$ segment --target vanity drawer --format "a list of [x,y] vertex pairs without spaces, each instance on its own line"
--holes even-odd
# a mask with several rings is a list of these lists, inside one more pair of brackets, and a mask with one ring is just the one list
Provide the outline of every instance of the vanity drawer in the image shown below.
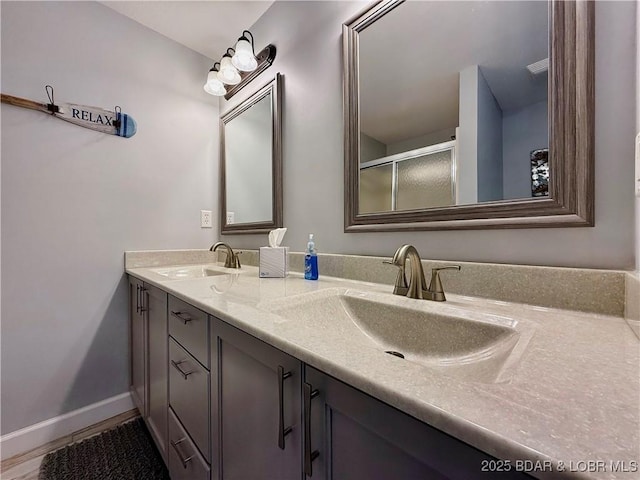
[[210,476],[210,469],[207,463],[202,457],[191,439],[178,420],[173,411],[169,408],[169,446],[168,463],[171,480],[209,480]]
[[171,338],[169,344],[169,404],[186,429],[205,458],[210,462],[210,438],[209,431],[210,427],[209,406],[210,377],[208,371],[178,344]]
[[168,305],[169,323],[169,334],[201,363],[209,369],[209,342],[208,315],[204,312],[183,301],[169,295]]

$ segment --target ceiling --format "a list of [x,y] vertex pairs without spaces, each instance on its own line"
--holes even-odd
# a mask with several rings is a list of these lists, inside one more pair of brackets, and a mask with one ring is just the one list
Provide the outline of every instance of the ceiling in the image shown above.
[[[209,0],[205,1],[101,1],[102,4],[171,39],[212,59],[219,60],[228,47],[232,47],[243,31],[250,28],[274,2],[270,0],[258,1],[226,1]],[[256,39],[258,47],[264,43]]]
[[410,1],[402,4],[361,32],[359,40],[360,63],[359,67],[361,132],[387,145],[396,142],[459,126],[459,72],[473,65],[478,65],[502,111],[515,109],[544,100],[547,96],[547,75],[532,76],[526,69],[527,65],[548,57],[548,3],[539,1]]

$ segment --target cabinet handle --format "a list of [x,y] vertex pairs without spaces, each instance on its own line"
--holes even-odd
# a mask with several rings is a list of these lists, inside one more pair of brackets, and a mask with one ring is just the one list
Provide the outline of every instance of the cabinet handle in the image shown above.
[[138,284],[136,284],[136,313],[140,313],[140,285]]
[[[140,286],[140,308],[139,313],[141,314],[147,311],[147,309],[144,304],[148,304],[148,292],[146,288],[143,287],[145,286]],[[145,300],[145,292],[146,294],[146,303]]]
[[173,360],[171,360],[171,363],[174,368],[182,375],[185,380],[187,380],[188,376],[196,372],[196,370],[192,370],[187,372],[183,371],[180,367],[181,364],[186,362],[186,360],[180,361],[181,362],[176,362]]
[[311,477],[313,472],[312,465],[313,460],[317,458],[319,454],[318,450],[312,451],[311,444],[311,400],[319,394],[319,390],[313,390],[311,385],[305,382],[304,385],[303,406],[304,414],[304,471],[305,475]]
[[170,311],[171,315],[181,320],[184,324],[185,325],[190,322],[192,321],[192,317],[179,311]]
[[187,463],[193,459],[195,455],[192,455],[186,458],[183,456],[178,447],[178,445],[186,440],[186,437],[184,437],[179,440],[175,442],[174,441],[170,441],[171,446],[173,447],[182,464],[184,468],[185,469],[189,468],[188,467]]
[[285,436],[289,434],[292,430],[292,427],[284,427],[284,399],[283,401],[284,380],[292,376],[292,372],[284,372],[284,368],[282,366],[278,366],[278,384],[279,406],[279,424],[278,443],[278,447],[283,450],[285,449]]

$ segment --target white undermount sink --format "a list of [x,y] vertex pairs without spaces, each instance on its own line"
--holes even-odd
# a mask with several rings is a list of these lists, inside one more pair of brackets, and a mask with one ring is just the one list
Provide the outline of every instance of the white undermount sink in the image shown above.
[[187,279],[200,278],[214,276],[225,275],[229,273],[217,266],[207,265],[193,265],[189,266],[167,267],[152,269],[150,270],[169,279]]
[[288,298],[286,302],[277,302],[261,307],[289,321],[308,322],[315,328],[335,333],[347,341],[378,350],[439,371],[446,374],[469,380],[492,383],[507,380],[533,333],[532,328],[512,319],[449,306],[445,303],[410,299],[390,294],[363,292],[341,288],[333,288]]

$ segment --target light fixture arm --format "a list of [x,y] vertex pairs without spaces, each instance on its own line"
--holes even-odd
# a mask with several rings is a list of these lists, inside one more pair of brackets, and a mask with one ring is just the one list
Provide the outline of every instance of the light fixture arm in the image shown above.
[[240,38],[246,38],[249,42],[249,38],[246,37],[247,33],[249,35],[252,48],[254,48],[254,40],[253,36],[251,32],[247,30],[244,30],[242,33],[242,37]]

